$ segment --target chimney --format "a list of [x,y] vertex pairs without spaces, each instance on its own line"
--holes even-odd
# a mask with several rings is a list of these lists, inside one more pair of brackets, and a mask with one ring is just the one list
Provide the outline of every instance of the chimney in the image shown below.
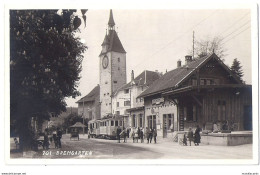
[[177,62],[177,68],[181,67],[181,61],[180,58]]
[[188,55],[185,56],[185,61],[186,65],[192,61],[192,56]]
[[134,71],[132,69],[131,76],[131,83],[134,79]]

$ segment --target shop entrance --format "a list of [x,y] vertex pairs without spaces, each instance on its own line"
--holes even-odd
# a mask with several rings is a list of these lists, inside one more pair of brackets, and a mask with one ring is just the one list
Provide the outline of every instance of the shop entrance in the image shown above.
[[173,121],[174,117],[174,114],[164,114],[163,117],[163,138],[167,138],[167,133],[171,131],[174,131],[174,119]]

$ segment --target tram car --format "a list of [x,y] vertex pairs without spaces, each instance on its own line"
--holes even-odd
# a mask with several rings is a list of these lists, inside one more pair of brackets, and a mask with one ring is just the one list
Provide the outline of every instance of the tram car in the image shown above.
[[114,117],[109,116],[111,117],[106,117],[102,119],[88,121],[90,122],[88,124],[90,129],[89,131],[90,137],[110,139],[116,139],[116,131],[119,125],[120,126],[122,130],[123,126],[124,120],[123,116],[112,116]]

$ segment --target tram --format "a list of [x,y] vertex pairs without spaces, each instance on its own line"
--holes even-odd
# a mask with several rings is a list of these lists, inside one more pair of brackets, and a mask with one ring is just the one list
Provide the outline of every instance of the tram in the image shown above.
[[88,126],[90,129],[89,131],[90,137],[110,139],[116,139],[116,131],[119,125],[121,128],[121,130],[124,126],[124,116],[118,115],[116,116],[108,116],[101,119],[93,120],[89,121]]

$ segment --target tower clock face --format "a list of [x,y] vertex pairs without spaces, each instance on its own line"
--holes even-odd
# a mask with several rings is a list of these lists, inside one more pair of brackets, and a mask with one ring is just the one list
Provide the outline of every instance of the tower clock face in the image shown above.
[[107,56],[104,56],[102,60],[102,65],[104,69],[106,69],[108,65],[109,61]]

